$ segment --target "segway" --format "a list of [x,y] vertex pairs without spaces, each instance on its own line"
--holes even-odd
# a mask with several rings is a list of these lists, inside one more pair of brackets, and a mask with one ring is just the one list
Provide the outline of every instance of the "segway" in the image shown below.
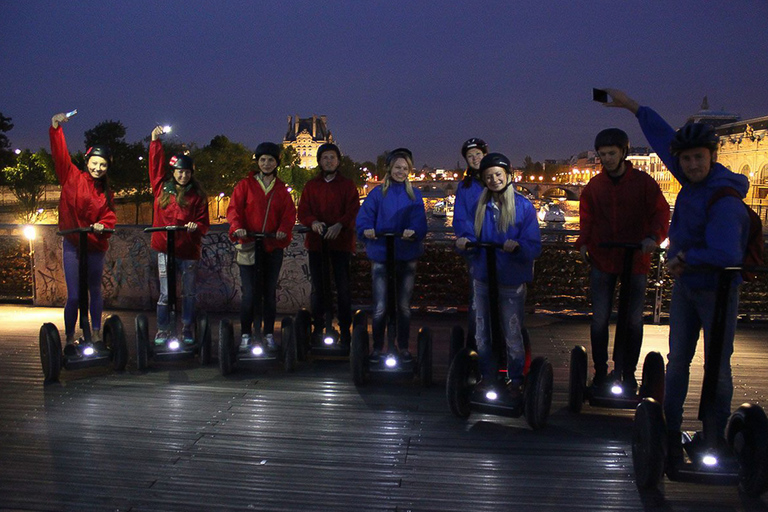
[[143,313],[136,316],[135,320],[137,361],[137,369],[143,371],[147,369],[149,360],[153,359],[163,361],[190,358],[199,355],[201,365],[208,365],[211,361],[211,338],[207,312],[196,315],[194,338],[194,343],[188,345],[184,343],[179,334],[177,318],[176,274],[175,233],[179,231],[187,231],[187,226],[168,225],[168,226],[144,228],[144,232],[148,233],[165,231],[167,236],[167,249],[166,268],[168,287],[168,305],[171,329],[168,338],[163,344],[159,345],[150,340],[147,316]]
[[365,385],[373,374],[382,375],[417,376],[422,385],[428,387],[432,382],[432,334],[427,326],[420,328],[417,337],[417,356],[409,361],[402,360],[396,347],[398,299],[395,257],[395,238],[402,237],[402,233],[377,233],[376,237],[384,237],[386,241],[386,264],[387,290],[386,325],[387,351],[376,364],[369,361],[369,342],[367,322],[360,312],[356,314],[350,358],[350,367],[354,383],[358,386]]
[[[79,234],[78,256],[79,266],[78,270],[79,292],[78,296],[79,310],[79,324],[83,335],[62,352],[60,334],[54,323],[44,323],[39,332],[39,343],[42,367],[46,383],[58,381],[61,369],[73,370],[95,366],[104,366],[112,364],[115,371],[123,371],[126,367],[128,355],[125,333],[121,319],[116,315],[111,315],[106,318],[102,330],[102,342],[93,342],[89,313],[87,236],[94,231],[93,226],[63,230],[56,233],[61,236],[75,233]],[[104,229],[102,233],[114,233],[115,229]]]
[[[322,331],[312,332],[312,316],[309,310],[302,308],[298,311],[294,321],[297,350],[297,357],[299,361],[305,360],[309,354],[322,358],[347,358],[350,354],[350,344],[341,339],[339,330],[334,328],[333,301],[333,295],[331,287],[331,270],[330,251],[327,240],[322,236],[321,243],[321,260],[323,291],[324,325]],[[353,328],[361,321],[365,322],[365,314],[359,311],[354,315]],[[301,226],[297,231],[305,234],[311,232],[311,228]]]
[[[280,342],[276,344],[274,349],[267,346],[262,337],[261,324],[263,317],[263,310],[259,310],[255,316],[253,333],[250,342],[247,346],[242,346],[236,342],[232,324],[227,318],[221,321],[219,329],[219,365],[221,374],[225,376],[231,374],[238,366],[254,365],[281,362],[285,370],[291,372],[295,370],[297,357],[296,346],[296,340],[293,328],[293,319],[289,316],[282,318]],[[259,294],[264,287],[266,267],[264,263],[264,238],[275,238],[275,233],[247,232],[244,238],[253,238],[255,245],[255,265],[262,270],[254,273],[254,280],[253,289]]]
[[[641,385],[637,390],[626,386],[619,380],[607,378],[600,386],[595,384],[587,385],[588,360],[585,346],[577,346],[572,349],[570,358],[569,393],[569,410],[574,413],[579,413],[585,400],[593,406],[612,408],[634,409],[646,397],[651,397],[662,403],[664,391],[664,357],[657,351],[647,353],[643,366]],[[620,283],[619,300],[613,352],[613,360],[616,364],[615,374],[619,373],[619,368],[630,357],[629,330],[629,307],[633,261],[635,252],[642,248],[642,244],[630,243],[607,242],[599,245],[605,248],[624,248],[624,257]]]
[[[511,417],[519,417],[523,415],[532,429],[538,430],[544,427],[548,418],[552,401],[553,367],[546,357],[537,357],[531,361],[531,353],[530,342],[527,336],[523,336],[525,355],[523,390],[521,401],[512,399],[506,389],[506,344],[502,330],[496,260],[496,249],[503,249],[503,244],[479,242],[469,242],[466,248],[479,248],[485,250],[488,273],[490,325],[490,339],[493,355],[500,369],[494,382],[483,394],[475,389],[481,378],[478,352],[470,347],[463,347],[458,350],[450,365],[446,383],[446,395],[451,412],[456,416],[463,419],[468,418],[473,410],[496,415]],[[452,337],[452,344],[458,345],[460,331],[455,328]]]
[[[698,418],[702,423],[702,431],[682,433],[684,459],[682,463],[666,468],[667,477],[673,481],[731,485],[738,485],[742,492],[757,497],[768,489],[768,418],[762,407],[756,404],[744,403],[729,418],[725,434],[726,447],[719,445],[714,406],[726,324],[728,315],[727,306],[729,289],[735,272],[741,271],[741,267],[729,267],[721,270],[719,275],[711,338],[705,368]],[[632,453],[637,486],[642,489],[655,488],[663,476],[668,445],[665,420],[661,403],[652,398],[645,398],[637,408],[633,424]],[[754,270],[761,273],[768,271],[765,266]]]

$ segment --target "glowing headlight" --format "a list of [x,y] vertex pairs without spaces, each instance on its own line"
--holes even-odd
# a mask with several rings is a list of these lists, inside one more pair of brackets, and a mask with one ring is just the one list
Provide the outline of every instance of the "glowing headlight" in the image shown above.
[[388,356],[385,361],[386,366],[391,368],[396,366],[397,362],[394,356]]
[[334,339],[332,337],[328,336],[323,339],[325,345],[331,345],[334,343]]
[[94,348],[89,346],[84,348],[83,353],[86,356],[90,356],[94,354],[95,352]]
[[498,397],[498,395],[496,391],[491,390],[486,393],[486,399],[491,400],[496,400]]
[[252,354],[256,356],[259,356],[263,354],[264,352],[263,348],[261,346],[257,345],[252,348]]
[[180,348],[180,344],[177,339],[169,342],[169,349],[173,350],[177,350]]
[[621,395],[623,390],[621,386],[618,384],[613,384],[611,388],[611,393],[615,395]]
[[706,454],[702,459],[702,463],[707,466],[711,467],[717,465],[718,461],[716,457],[715,456],[710,454]]

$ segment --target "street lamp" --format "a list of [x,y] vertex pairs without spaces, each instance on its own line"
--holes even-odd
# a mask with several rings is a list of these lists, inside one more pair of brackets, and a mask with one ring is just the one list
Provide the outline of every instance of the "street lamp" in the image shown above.
[[220,212],[220,203],[223,198],[225,195],[222,191],[217,197],[216,199],[217,203],[217,220],[219,220],[221,219]]

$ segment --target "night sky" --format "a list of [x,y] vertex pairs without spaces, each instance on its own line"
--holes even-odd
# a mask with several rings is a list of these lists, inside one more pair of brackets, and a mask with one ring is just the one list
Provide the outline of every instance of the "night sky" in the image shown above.
[[72,152],[83,148],[83,132],[105,119],[120,120],[128,128],[127,141],[145,138],[156,123],[171,124],[180,140],[204,145],[218,133],[251,147],[264,140],[280,142],[287,128],[287,115],[325,115],[342,151],[358,161],[373,159],[385,150],[404,145],[414,150],[415,164],[453,167],[460,158],[459,146],[467,137],[480,136],[519,166],[527,154],[538,160],[567,157],[591,147],[595,134],[607,125],[627,129],[634,145],[646,144],[629,112],[601,107],[591,101],[591,87],[621,87],[643,104],[653,105],[675,127],[698,110],[705,94],[712,108],[735,112],[746,118],[768,115],[768,2],[763,0],[720,2],[684,1],[538,1],[534,2],[402,1],[287,2],[225,1],[50,1],[2,1],[0,23],[0,111],[16,125],[8,134],[14,149],[48,147],[47,129],[52,114],[77,108],[80,114],[65,126]]

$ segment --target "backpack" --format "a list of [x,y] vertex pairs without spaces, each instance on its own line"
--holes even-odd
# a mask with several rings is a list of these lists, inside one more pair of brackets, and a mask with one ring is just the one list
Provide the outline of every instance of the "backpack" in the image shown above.
[[[745,203],[743,203],[747,210],[750,223],[747,243],[744,254],[743,266],[747,267],[756,266],[762,266],[764,262],[764,246],[762,222],[758,214],[750,207]],[[726,186],[716,190],[710,199],[707,205],[707,211],[717,201],[722,198],[728,196],[735,197],[742,201],[742,197],[736,189]],[[743,270],[741,274],[745,281],[753,281],[757,278],[756,274]]]

